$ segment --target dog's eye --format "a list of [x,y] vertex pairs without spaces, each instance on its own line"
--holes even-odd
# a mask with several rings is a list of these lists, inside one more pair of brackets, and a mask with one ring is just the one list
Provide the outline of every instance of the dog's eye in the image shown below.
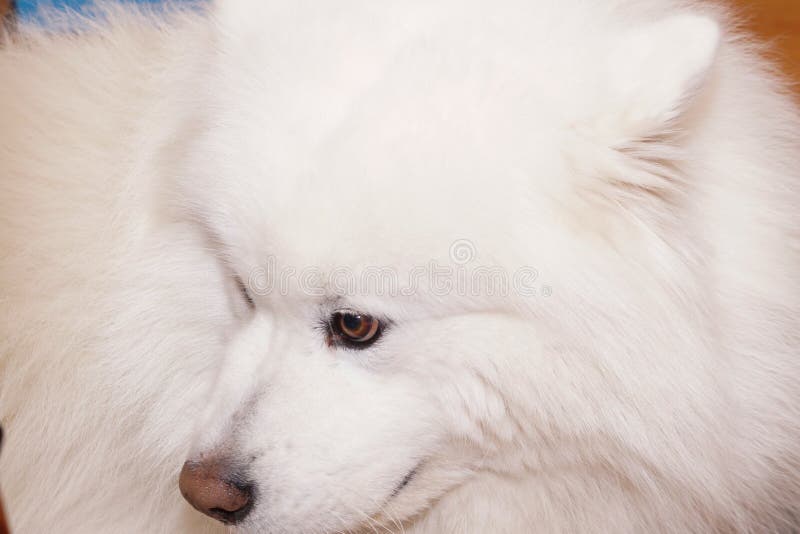
[[337,343],[344,344],[353,348],[365,348],[373,343],[380,337],[382,330],[382,326],[380,320],[371,316],[348,311],[334,313],[331,318],[330,325],[331,343]]

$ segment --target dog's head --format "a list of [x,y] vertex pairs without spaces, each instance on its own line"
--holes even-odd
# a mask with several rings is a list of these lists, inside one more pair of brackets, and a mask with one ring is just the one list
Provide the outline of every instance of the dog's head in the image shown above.
[[[230,269],[241,315],[180,484],[190,502],[209,515],[256,532],[330,532],[406,520],[482,470],[514,474],[613,455],[629,447],[646,457],[649,429],[670,429],[675,413],[694,412],[689,392],[708,375],[702,360],[664,361],[661,351],[683,354],[693,343],[682,294],[669,289],[687,281],[679,260],[689,240],[672,229],[681,184],[672,159],[682,142],[671,135],[688,114],[714,60],[719,30],[710,20],[685,14],[637,24],[584,2],[473,4],[438,2],[341,2],[306,4],[233,0],[219,3],[217,57],[206,95],[209,111],[201,138],[191,145],[179,193]],[[675,410],[650,413],[645,406],[666,402]]]

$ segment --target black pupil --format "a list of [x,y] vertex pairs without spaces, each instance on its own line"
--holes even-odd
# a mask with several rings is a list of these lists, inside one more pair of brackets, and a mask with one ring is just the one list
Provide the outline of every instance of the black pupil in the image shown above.
[[343,325],[347,330],[352,331],[358,331],[362,325],[363,320],[361,316],[357,315],[349,314],[345,314],[342,319]]

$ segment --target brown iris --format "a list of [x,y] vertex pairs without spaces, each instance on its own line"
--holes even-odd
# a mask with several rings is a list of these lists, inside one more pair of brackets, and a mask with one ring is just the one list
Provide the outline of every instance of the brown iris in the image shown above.
[[354,312],[345,311],[333,313],[330,324],[332,336],[331,341],[345,344],[357,348],[365,348],[375,341],[380,336],[381,330],[381,323],[378,319],[371,316]]

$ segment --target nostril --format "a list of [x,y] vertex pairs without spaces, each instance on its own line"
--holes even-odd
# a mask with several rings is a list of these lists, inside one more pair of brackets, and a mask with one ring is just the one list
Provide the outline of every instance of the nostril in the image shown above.
[[250,513],[252,506],[252,502],[249,502],[240,509],[231,511],[220,508],[211,508],[206,514],[214,518],[223,523],[231,525],[239,523]]
[[254,500],[254,490],[251,484],[237,482],[243,478],[235,476],[225,462],[217,460],[210,460],[201,462],[185,462],[180,475],[179,485],[184,498],[197,510],[226,524],[234,524],[243,520],[252,509]]
[[252,509],[252,501],[248,501],[245,505],[238,509],[234,510],[228,510],[221,508],[212,508],[203,512],[211,517],[223,523],[230,525],[236,524],[245,519]]

